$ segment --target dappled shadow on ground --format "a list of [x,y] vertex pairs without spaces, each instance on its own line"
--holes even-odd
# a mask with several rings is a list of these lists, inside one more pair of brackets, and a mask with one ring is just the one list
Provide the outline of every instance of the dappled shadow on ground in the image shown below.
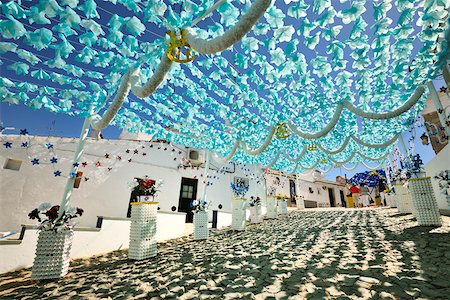
[[362,210],[338,210],[302,211],[294,212],[277,220],[267,221],[261,224],[248,226],[244,233],[227,230],[214,232],[208,241],[193,241],[188,237],[160,244],[158,256],[144,261],[128,260],[126,251],[117,251],[101,256],[72,261],[69,275],[57,281],[43,282],[30,281],[30,269],[0,275],[0,298],[20,298],[27,299],[64,297],[69,298],[177,298],[181,299],[202,298],[289,299],[321,299],[325,298],[354,299],[370,298],[417,299],[448,299],[450,294],[450,232],[450,218],[446,218],[445,226],[441,228],[419,227],[411,215],[392,216],[398,213],[393,209],[366,209]]

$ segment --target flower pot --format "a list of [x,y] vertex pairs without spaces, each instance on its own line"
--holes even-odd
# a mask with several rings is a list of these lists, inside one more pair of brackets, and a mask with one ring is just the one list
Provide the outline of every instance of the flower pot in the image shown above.
[[130,259],[140,260],[156,256],[157,254],[157,244],[156,240],[157,222],[156,224],[158,202],[132,202],[130,233],[130,240],[128,254]]
[[245,230],[246,220],[246,199],[244,198],[233,198],[232,201],[232,229],[235,230],[241,231]]
[[145,195],[147,196],[139,196],[139,202],[153,202],[154,200],[154,196],[150,195]]
[[258,206],[252,206],[249,208],[250,212],[250,219],[251,223],[260,223],[262,218],[261,213],[261,206],[257,205]]
[[36,280],[61,278],[67,274],[69,265],[71,248],[73,237],[73,229],[63,230],[60,232],[56,232],[52,230],[43,230],[39,232],[39,235],[36,250],[36,254],[32,268],[32,272],[31,279]]
[[276,219],[277,217],[277,211],[276,198],[272,197],[267,197],[267,213],[266,217],[269,219]]
[[208,213],[205,211],[200,211],[195,213],[194,214],[193,218],[194,228],[194,240],[203,240],[208,238],[209,231],[208,228]]
[[431,181],[431,177],[421,177],[419,178],[411,178],[409,182],[409,186],[411,191],[412,202],[414,209],[416,218],[419,226],[442,226],[442,220],[440,215],[438,206],[437,201],[434,194],[432,185]]
[[277,202],[278,210],[278,214],[282,215],[287,214],[288,214],[287,201],[283,200],[278,200]]

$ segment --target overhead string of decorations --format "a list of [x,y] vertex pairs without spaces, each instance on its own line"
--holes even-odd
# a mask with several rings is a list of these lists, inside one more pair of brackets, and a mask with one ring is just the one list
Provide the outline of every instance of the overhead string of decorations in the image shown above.
[[[215,151],[225,161],[232,159],[242,163],[256,163],[287,171],[321,165],[324,169],[347,161],[357,163],[369,157],[373,159],[382,157],[394,141],[395,136],[408,128],[423,106],[427,95],[426,83],[439,75],[449,55],[448,40],[448,2],[427,0],[414,3],[406,0],[374,3],[362,0],[341,3],[319,0],[311,4],[299,0],[286,7],[284,0],[255,0],[251,2],[224,2],[216,7],[212,0],[198,4],[188,1],[177,13],[172,7],[176,0],[142,2],[119,1],[45,2],[10,2],[1,4],[5,18],[0,22],[2,40],[0,44],[1,62],[4,66],[0,82],[0,101],[14,104],[23,103],[31,108],[89,117],[92,128],[101,129],[111,124],[130,130],[153,134],[155,138]],[[319,149],[300,155],[312,138]],[[364,149],[377,144],[381,150]],[[201,26],[203,18],[208,18],[208,26]],[[278,131],[277,138],[272,139],[274,127]],[[285,156],[302,159],[278,159]]]

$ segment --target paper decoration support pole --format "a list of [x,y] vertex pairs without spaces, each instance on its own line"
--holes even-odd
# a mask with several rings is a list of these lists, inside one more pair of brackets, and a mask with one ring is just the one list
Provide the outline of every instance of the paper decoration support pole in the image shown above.
[[222,4],[226,1],[224,0],[219,0],[203,14],[199,17],[192,21],[194,22],[191,23],[191,27],[195,26],[197,24],[205,18],[211,13],[215,10]]
[[439,111],[445,111],[443,107],[434,85],[432,81],[429,81],[427,84],[430,94],[432,100],[437,112],[441,126],[443,127],[446,134],[446,135],[450,137],[450,127],[446,125],[446,117],[444,113],[439,113]]
[[206,195],[208,183],[208,175],[210,163],[210,157],[211,155],[209,150],[206,150],[206,162],[205,166],[204,175],[203,177],[205,181],[205,183],[202,195],[202,199],[206,201]]
[[84,151],[85,143],[89,133],[89,129],[91,122],[91,117],[87,117],[84,121],[83,125],[79,139],[76,150],[74,154],[71,172],[67,181],[59,211],[59,218],[66,211],[69,205],[71,196],[74,186],[75,176],[71,176],[76,172],[79,161]]
[[400,145],[401,146],[404,153],[408,160],[409,154],[406,145],[402,136],[403,135],[399,135],[399,139]]
[[389,173],[387,167],[386,162],[384,162],[383,166],[386,176],[386,178],[389,188],[392,189],[392,185],[390,177],[389,178]]

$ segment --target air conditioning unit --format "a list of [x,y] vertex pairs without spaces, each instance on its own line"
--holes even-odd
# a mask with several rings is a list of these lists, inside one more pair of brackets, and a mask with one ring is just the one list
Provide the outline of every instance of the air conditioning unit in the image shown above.
[[188,164],[198,166],[204,163],[205,163],[205,156],[204,151],[201,151],[192,149],[188,149],[187,152],[187,156],[185,161],[187,165]]

